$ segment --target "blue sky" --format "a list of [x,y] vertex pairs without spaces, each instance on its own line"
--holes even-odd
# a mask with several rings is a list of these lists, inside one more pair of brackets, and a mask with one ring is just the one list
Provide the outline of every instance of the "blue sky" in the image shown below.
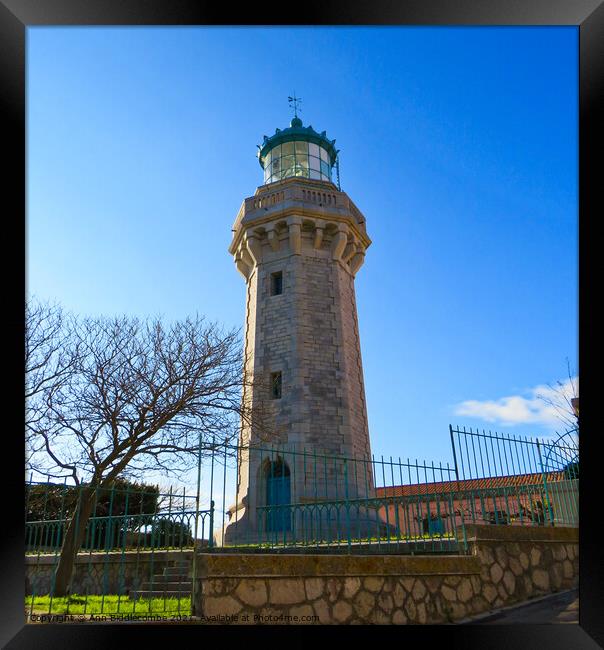
[[372,449],[378,455],[449,462],[449,423],[527,435],[548,436],[561,427],[538,396],[548,384],[567,380],[566,358],[577,371],[577,170],[577,28],[558,28],[335,28],[29,28],[27,32],[27,293],[54,300],[75,313],[159,315],[171,320],[197,311],[230,327],[243,324],[245,285],[227,251],[238,206],[263,182],[255,145],[292,119],[286,98],[294,92],[303,98],[301,119],[336,140],[341,158],[341,185],[365,215],[372,244],[355,281]]

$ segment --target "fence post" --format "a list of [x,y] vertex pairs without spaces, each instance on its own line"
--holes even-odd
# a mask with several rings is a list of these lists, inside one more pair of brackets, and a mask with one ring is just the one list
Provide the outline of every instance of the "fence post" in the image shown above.
[[227,440],[225,437],[224,444],[224,454],[223,477],[222,504],[221,509],[222,514],[221,518],[220,541],[220,545],[224,546],[225,517],[226,509],[226,484],[227,462],[228,447],[227,446]]
[[543,466],[540,445],[538,438],[536,442],[541,470],[544,488],[544,493],[545,497],[546,505],[549,515],[550,525],[554,527],[554,521],[553,512],[550,503],[547,486],[546,474]]
[[198,462],[197,473],[197,481],[195,503],[195,514],[193,547],[192,568],[191,591],[191,614],[196,616],[195,605],[196,584],[197,570],[197,538],[199,527],[200,492],[201,488],[201,457],[202,437],[201,432],[199,434],[197,464]]
[[457,489],[459,490],[459,476],[457,459],[453,431],[452,425],[449,425],[451,443],[453,454],[454,465],[457,485]]
[[349,500],[348,477],[348,470],[347,457],[344,460],[344,472],[345,492],[346,514],[347,543],[348,549],[348,553],[351,553],[351,542],[350,519],[350,514],[349,510],[350,506]]
[[[211,508],[213,509],[214,502],[213,501],[213,494],[214,472],[214,465],[216,449],[215,446],[215,437],[213,434],[212,438],[211,449],[211,456],[210,479],[210,492]],[[213,531],[213,514],[212,512],[211,521],[212,529]],[[212,536],[210,534],[210,539]]]
[[452,508],[452,515],[455,520],[455,510],[454,505],[456,500],[459,502],[460,522],[462,534],[462,545],[464,550],[467,554],[468,548],[464,517],[465,505],[462,499],[462,495],[460,490],[458,465],[453,430],[451,423],[449,426],[451,443],[453,454],[457,493],[458,499],[453,498],[451,506]]
[[211,500],[210,505],[210,511],[209,532],[208,548],[213,548],[213,533],[214,511],[214,505],[215,505],[213,500]]

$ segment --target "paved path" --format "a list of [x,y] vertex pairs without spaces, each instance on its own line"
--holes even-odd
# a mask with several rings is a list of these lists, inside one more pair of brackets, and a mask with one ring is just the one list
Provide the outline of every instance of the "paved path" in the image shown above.
[[505,624],[579,624],[579,597],[578,590],[574,589],[559,594],[555,594],[517,606],[500,610],[488,615],[464,621],[464,624],[494,624],[498,625]]

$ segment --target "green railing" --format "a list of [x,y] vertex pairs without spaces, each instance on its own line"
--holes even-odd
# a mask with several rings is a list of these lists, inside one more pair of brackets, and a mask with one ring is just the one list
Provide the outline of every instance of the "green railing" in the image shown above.
[[[446,465],[372,456],[352,458],[292,445],[243,447],[222,444],[209,459],[210,465],[204,473],[211,476],[211,498],[218,503],[215,524],[215,551],[239,551],[286,550],[322,552],[463,552],[466,547],[463,520],[455,517],[452,500],[445,494],[440,499],[434,494],[433,485],[455,480],[455,470]],[[407,484],[417,486],[411,496],[384,493]],[[236,491],[226,501],[224,487],[236,484]]]
[[[42,613],[120,616],[185,616],[190,613],[200,552],[402,553],[468,553],[467,524],[578,526],[579,445],[571,435],[553,442],[449,427],[454,466],[390,458],[346,457],[293,445],[245,446],[212,443],[200,457],[197,494],[118,485],[95,489],[91,512],[78,547],[69,595],[57,595],[56,572],[70,527],[79,521],[84,486],[27,483],[25,539],[27,582],[27,613],[37,615]],[[209,506],[201,510],[202,492]]]
[[466,518],[474,523],[575,526],[579,526],[579,429],[571,430],[553,440],[542,439],[488,432],[450,426],[450,437],[454,461],[456,480],[455,490],[460,493],[460,502]]
[[[224,549],[284,549],[356,552],[465,552],[467,548],[465,524],[578,526],[578,436],[550,441],[450,428],[454,466],[381,457],[345,457],[293,445],[238,447],[226,445],[217,446],[210,458],[210,472],[216,484],[223,486],[222,495],[211,493],[218,504],[215,535],[217,547]],[[227,504],[224,495],[224,485],[236,483],[238,489]]]
[[132,619],[161,620],[190,616],[196,569],[195,551],[212,544],[214,506],[204,510],[198,509],[199,495],[178,494],[172,489],[167,493],[146,489],[119,489],[115,485],[96,489],[92,494],[92,515],[88,518],[75,556],[69,592],[58,594],[56,578],[70,526],[78,523],[82,514],[82,497],[89,487],[30,482],[26,486],[25,560],[26,568],[26,613],[31,621],[41,620],[44,615],[71,617],[82,616],[98,620],[117,620]]
[[[459,523],[452,513],[447,494],[441,498],[412,498],[394,497],[353,499],[312,503],[269,506],[258,506],[257,516],[258,544],[273,550],[280,547],[332,552],[338,550],[354,553],[364,552],[377,553],[454,553],[460,550],[459,537],[461,532]],[[266,523],[271,517],[288,523],[280,530],[268,530]]]
[[[177,513],[150,515],[121,515],[90,518],[81,550],[118,550],[123,548],[127,550],[149,550],[153,548],[194,548],[193,532],[196,522],[201,525],[201,530],[209,529],[210,511],[184,511]],[[53,552],[61,548],[66,530],[71,520],[70,519],[25,522],[25,554],[34,554],[40,552]]]

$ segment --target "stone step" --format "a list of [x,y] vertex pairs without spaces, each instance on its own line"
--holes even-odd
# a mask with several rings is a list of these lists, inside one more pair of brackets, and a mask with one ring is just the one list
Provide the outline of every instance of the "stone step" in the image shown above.
[[190,590],[192,584],[192,580],[182,581],[170,581],[154,580],[152,581],[146,581],[142,583],[141,589],[146,590],[164,590],[168,591],[177,590]]
[[130,598],[133,599],[143,598],[147,599],[154,598],[180,598],[189,597],[191,594],[191,590],[175,590],[171,591],[153,590],[130,591]]
[[191,580],[191,576],[189,573],[183,574],[167,574],[157,575],[153,576],[153,580],[165,582],[165,581],[176,582],[188,581]]
[[189,576],[190,572],[190,567],[168,567],[164,568],[163,573],[164,576]]

